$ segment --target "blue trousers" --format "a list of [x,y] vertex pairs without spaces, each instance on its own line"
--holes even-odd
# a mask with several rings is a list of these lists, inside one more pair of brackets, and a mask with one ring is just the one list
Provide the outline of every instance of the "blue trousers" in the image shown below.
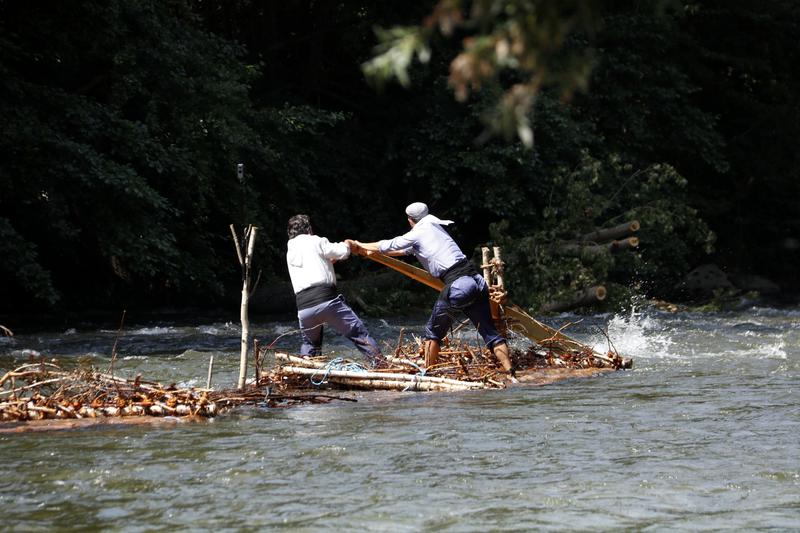
[[447,334],[458,311],[462,311],[477,329],[487,346],[491,349],[496,345],[506,342],[505,338],[497,331],[491,318],[488,287],[482,275],[463,276],[455,280],[451,285],[448,297],[444,299],[440,298],[435,303],[430,317],[426,325],[426,339],[441,341]]
[[315,356],[321,354],[324,324],[328,325],[355,344],[358,349],[373,365],[382,358],[378,344],[370,335],[363,322],[346,303],[342,295],[338,295],[336,298],[313,307],[298,311],[298,316],[302,339],[301,354]]

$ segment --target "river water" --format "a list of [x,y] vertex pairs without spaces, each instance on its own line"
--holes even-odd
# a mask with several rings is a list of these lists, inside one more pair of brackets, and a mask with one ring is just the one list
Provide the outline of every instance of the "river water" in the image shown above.
[[[356,403],[343,402],[278,409],[248,407],[210,421],[153,426],[104,426],[56,432],[0,435],[0,503],[3,530],[302,530],[478,531],[493,530],[800,530],[800,310],[753,309],[717,314],[668,314],[649,309],[626,316],[591,316],[567,331],[583,341],[606,346],[596,327],[606,328],[618,351],[634,359],[635,369],[540,387],[461,393],[362,393]],[[237,323],[178,324],[166,323],[126,326],[118,341],[117,374],[182,384],[204,386],[209,355],[215,355],[214,387],[230,387],[236,382],[239,335]],[[65,360],[83,359],[105,369],[118,332],[78,326],[66,330],[0,339],[0,368],[5,371],[34,353]],[[378,340],[395,343],[401,326],[418,333],[425,317],[366,321]],[[293,352],[298,346],[293,323],[255,323],[255,336],[265,342],[284,334],[276,346]],[[346,342],[330,334],[325,347],[331,355],[356,356]],[[556,326],[575,319],[566,315],[548,322]]]

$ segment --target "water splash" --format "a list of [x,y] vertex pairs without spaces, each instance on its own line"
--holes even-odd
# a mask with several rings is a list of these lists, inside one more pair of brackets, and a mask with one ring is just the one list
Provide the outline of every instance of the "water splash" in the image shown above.
[[[642,358],[672,358],[677,356],[674,351],[675,342],[667,331],[662,321],[639,311],[634,307],[628,315],[615,314],[609,321],[607,327],[608,336],[616,350],[625,357]],[[602,352],[608,350],[608,340],[603,337],[595,337],[592,347],[596,350]]]

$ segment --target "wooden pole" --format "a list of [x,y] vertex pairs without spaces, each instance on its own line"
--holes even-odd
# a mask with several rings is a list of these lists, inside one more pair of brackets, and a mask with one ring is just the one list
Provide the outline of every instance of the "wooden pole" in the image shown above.
[[496,286],[504,290],[504,263],[502,262],[500,249],[497,245],[493,247],[494,258],[495,274],[496,282]]
[[242,324],[240,350],[240,369],[237,384],[239,389],[244,388],[247,368],[247,360],[250,348],[249,299],[253,290],[252,277],[252,259],[257,230],[255,226],[249,225],[245,228],[243,234],[244,242],[241,244],[232,223],[230,227],[242,273],[242,285],[240,311],[240,319]]
[[252,258],[257,228],[250,224],[245,232],[245,236],[247,251],[244,259],[242,297],[240,309],[240,317],[242,325],[240,363],[240,367],[238,383],[238,389],[244,388],[245,384],[247,368],[247,362],[250,346],[249,304],[251,277]]
[[262,368],[261,351],[258,340],[254,339],[253,343],[254,353],[255,383],[257,384],[261,381]]
[[215,356],[211,355],[209,361],[208,371],[207,378],[207,383],[206,388],[209,389],[211,388],[211,383],[213,372],[214,357]]
[[[489,278],[487,278],[490,288],[490,292],[505,294],[503,265],[500,253],[500,248],[496,246],[493,249],[493,259],[489,262],[491,265],[491,275],[494,279],[496,283],[489,283]],[[493,322],[498,332],[505,337],[507,337],[507,327],[506,322],[503,318],[503,314],[500,305],[500,301],[490,298],[490,311]],[[488,256],[488,248],[484,248],[487,252],[486,258]],[[483,264],[488,264],[485,260]]]
[[487,284],[491,286],[492,285],[491,276],[490,251],[488,247],[481,247],[482,257],[482,263],[481,267],[483,272],[483,276]]

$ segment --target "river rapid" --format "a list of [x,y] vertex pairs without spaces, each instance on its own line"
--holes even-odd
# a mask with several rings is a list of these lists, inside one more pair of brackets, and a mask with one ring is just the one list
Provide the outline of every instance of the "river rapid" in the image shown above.
[[[3,530],[297,530],[440,531],[531,530],[800,530],[800,309],[751,308],[743,311],[709,314],[670,314],[651,309],[624,316],[590,316],[567,330],[574,338],[606,348],[605,329],[619,352],[634,359],[634,369],[544,386],[480,392],[440,393],[360,393],[357,401],[285,408],[245,407],[210,421],[149,426],[103,426],[47,433],[0,434],[0,505]],[[108,367],[115,339],[119,355],[114,372],[187,386],[204,386],[209,356],[215,355],[215,388],[233,387],[238,370],[238,323],[181,324],[164,322],[127,325],[121,333],[84,326],[0,339],[0,369],[4,372],[33,354]],[[265,343],[281,336],[276,347],[295,352],[299,345],[294,322],[256,323],[254,335]],[[426,317],[366,321],[378,341],[395,344],[401,327],[419,333]],[[335,334],[326,335],[326,353],[357,358],[357,352]],[[557,327],[577,318],[565,315],[547,321]]]

